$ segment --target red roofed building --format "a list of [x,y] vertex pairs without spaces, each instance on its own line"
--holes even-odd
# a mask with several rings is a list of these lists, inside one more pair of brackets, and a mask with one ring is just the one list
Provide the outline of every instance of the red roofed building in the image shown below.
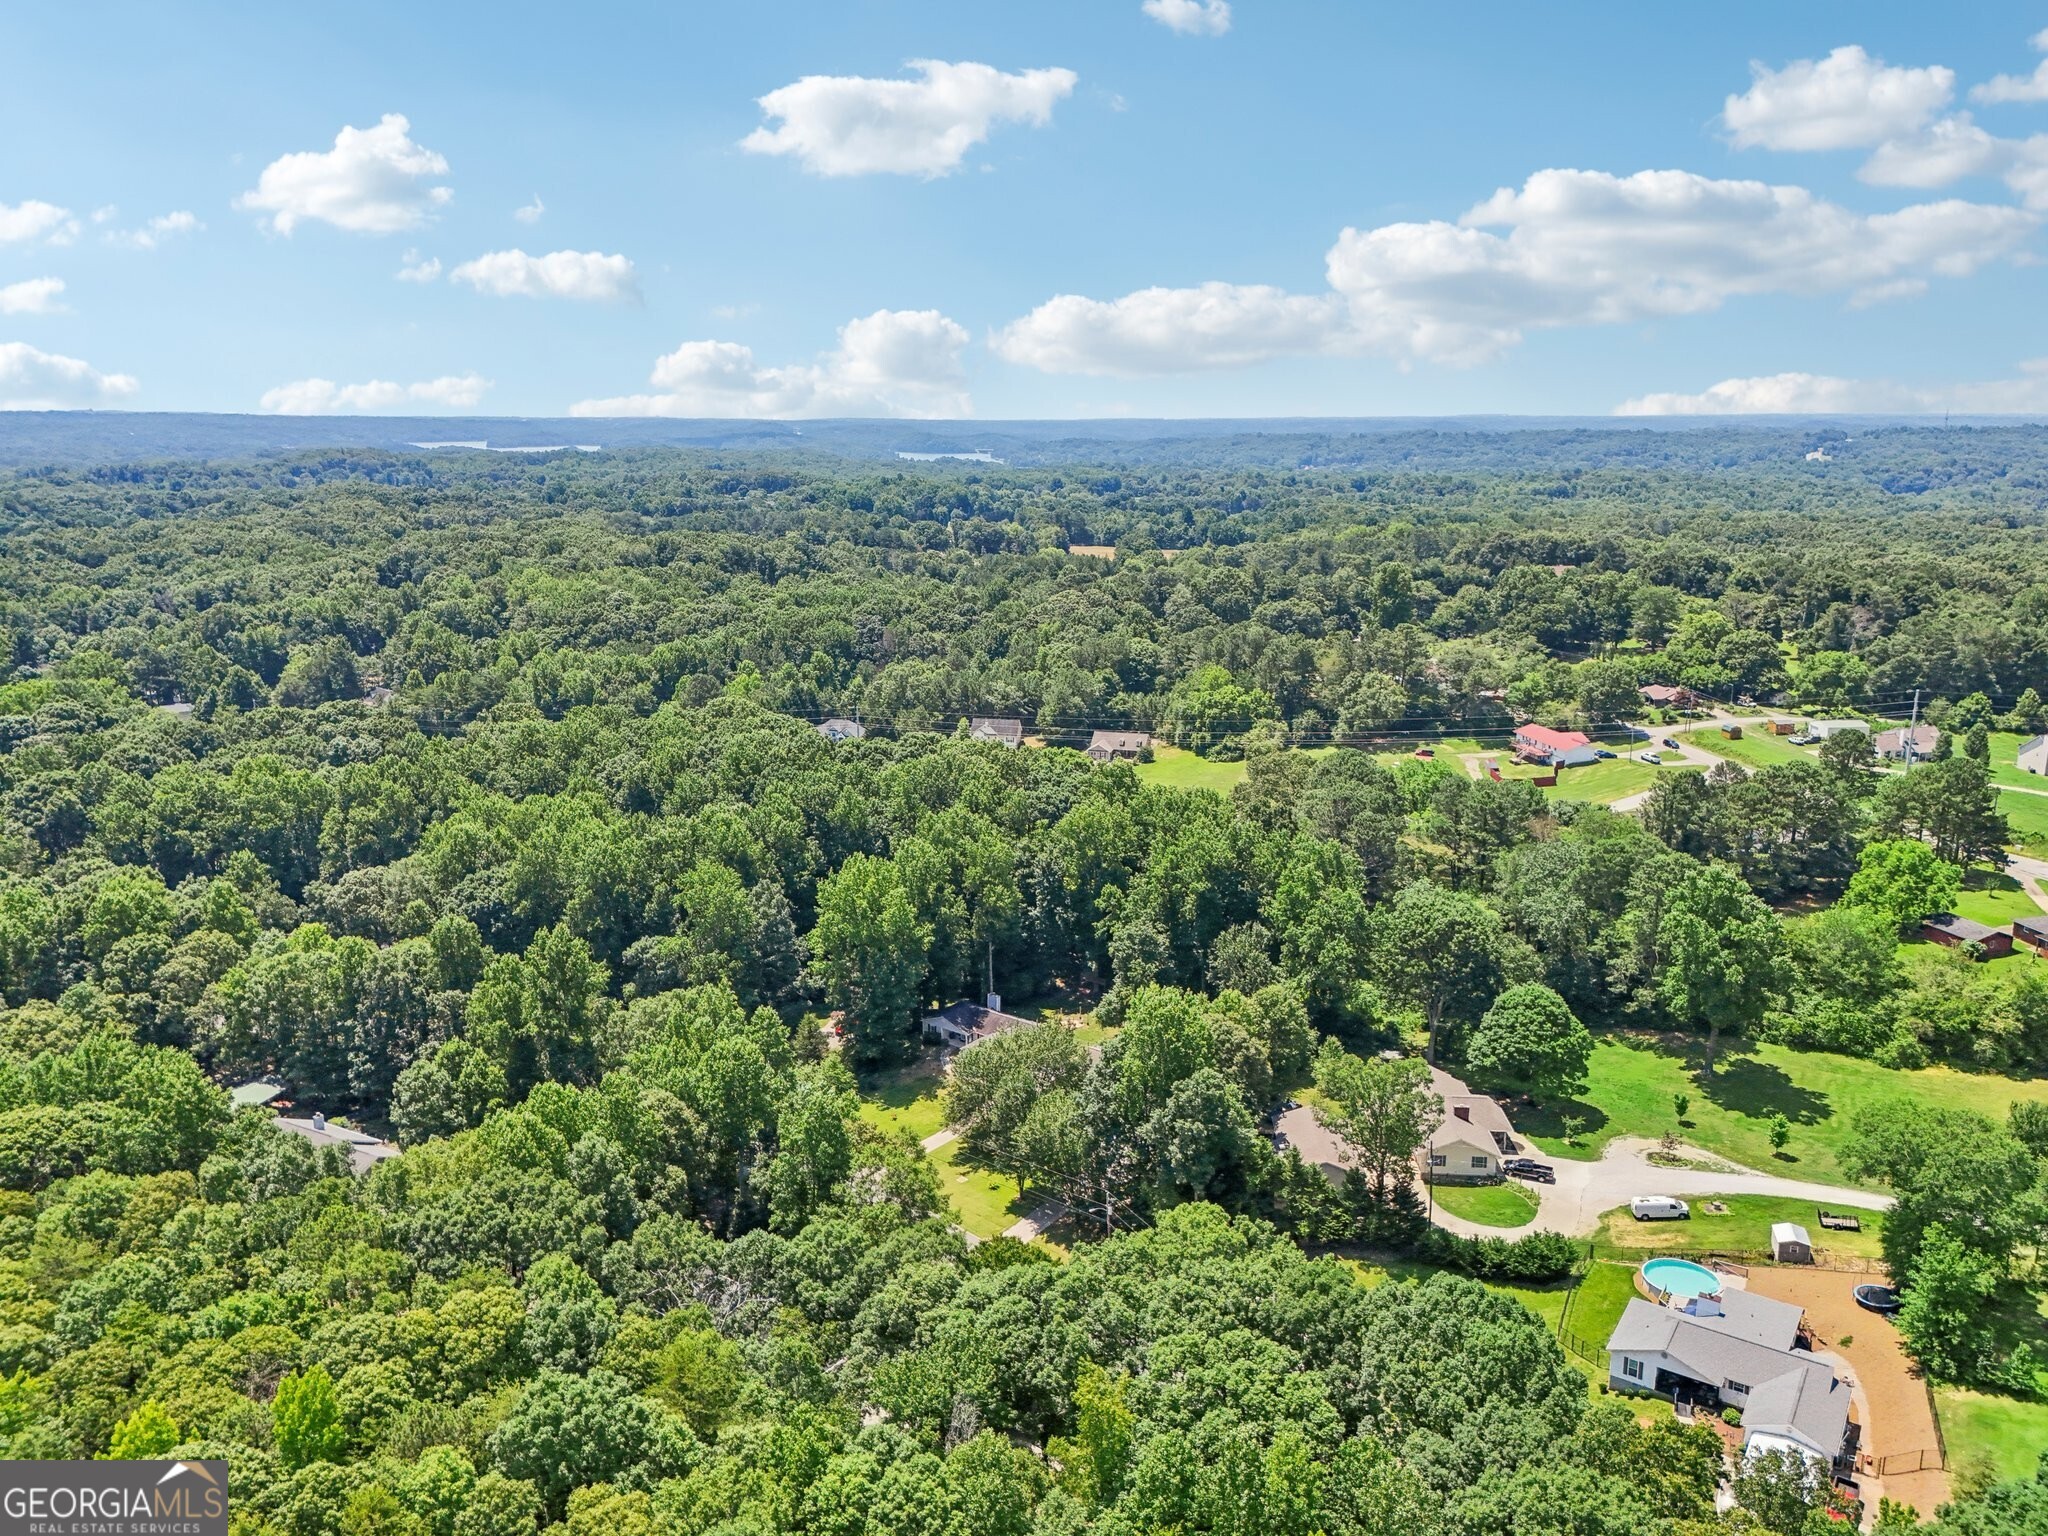
[[1528,724],[1517,728],[1513,736],[1517,755],[1529,761],[1552,765],[1560,758],[1591,748],[1590,738],[1583,733],[1562,731],[1536,724]]

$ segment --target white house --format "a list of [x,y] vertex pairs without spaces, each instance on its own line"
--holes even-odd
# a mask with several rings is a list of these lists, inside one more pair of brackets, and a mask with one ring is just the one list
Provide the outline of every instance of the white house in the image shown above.
[[1509,1119],[1494,1098],[1472,1092],[1465,1084],[1438,1069],[1431,1068],[1431,1089],[1444,1101],[1444,1120],[1419,1155],[1425,1160],[1424,1173],[1430,1183],[1491,1181],[1502,1177],[1501,1160],[1521,1151]]
[[1806,734],[1817,740],[1824,740],[1847,731],[1856,731],[1868,735],[1870,731],[1869,723],[1861,719],[1831,719],[1809,721],[1806,726]]
[[1824,1362],[1797,1346],[1803,1314],[1800,1307],[1732,1288],[1717,1296],[1692,1298],[1680,1304],[1662,1306],[1641,1298],[1630,1300],[1607,1344],[1612,1387],[1741,1408],[1745,1456],[1790,1448],[1835,1470],[1852,1464],[1860,1429],[1850,1421],[1851,1387]]
[[2037,775],[2048,774],[2048,734],[2035,736],[2023,742],[2019,747],[2016,762],[2021,771]]

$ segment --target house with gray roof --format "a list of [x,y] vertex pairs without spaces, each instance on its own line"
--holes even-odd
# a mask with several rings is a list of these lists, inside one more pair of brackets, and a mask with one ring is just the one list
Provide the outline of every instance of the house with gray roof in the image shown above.
[[400,1155],[401,1149],[396,1145],[349,1126],[330,1121],[322,1114],[316,1113],[308,1117],[278,1116],[273,1123],[280,1129],[299,1136],[317,1148],[339,1146],[346,1149],[353,1173],[363,1174],[380,1161]]
[[836,744],[845,741],[862,739],[866,734],[864,726],[856,721],[840,717],[832,717],[818,723],[814,727],[827,741]]
[[2021,771],[2038,775],[2048,775],[2048,734],[2035,736],[2021,743],[2016,754],[2016,765]]
[[1608,1341],[1610,1386],[1712,1405],[1725,1404],[1741,1409],[1745,1456],[1792,1449],[1841,1473],[1853,1467],[1860,1428],[1851,1421],[1851,1385],[1803,1345],[1802,1308],[1730,1287],[1717,1296],[1701,1296],[1666,1306],[1640,1298],[1630,1300]]
[[1427,1183],[1488,1182],[1502,1178],[1502,1158],[1517,1155],[1522,1149],[1507,1114],[1493,1097],[1473,1092],[1465,1083],[1438,1068],[1431,1067],[1431,1089],[1443,1102],[1443,1121],[1418,1154]]
[[995,743],[1010,749],[1019,748],[1023,743],[1024,724],[1021,719],[990,717],[971,717],[968,723],[968,735],[971,740]]

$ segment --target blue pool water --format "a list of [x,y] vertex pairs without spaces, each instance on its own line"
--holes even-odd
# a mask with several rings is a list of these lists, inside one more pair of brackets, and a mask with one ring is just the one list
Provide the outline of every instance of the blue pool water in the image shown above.
[[1722,1290],[1722,1282],[1714,1272],[1698,1264],[1676,1258],[1655,1258],[1643,1264],[1642,1273],[1645,1280],[1653,1287],[1680,1299],[1717,1294]]

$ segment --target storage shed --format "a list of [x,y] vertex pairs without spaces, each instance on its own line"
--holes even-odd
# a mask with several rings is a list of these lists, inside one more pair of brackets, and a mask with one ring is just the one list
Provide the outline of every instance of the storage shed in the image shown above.
[[1806,1228],[1797,1223],[1779,1222],[1773,1224],[1771,1231],[1771,1246],[1773,1259],[1780,1263],[1810,1264],[1814,1262],[1813,1246]]

